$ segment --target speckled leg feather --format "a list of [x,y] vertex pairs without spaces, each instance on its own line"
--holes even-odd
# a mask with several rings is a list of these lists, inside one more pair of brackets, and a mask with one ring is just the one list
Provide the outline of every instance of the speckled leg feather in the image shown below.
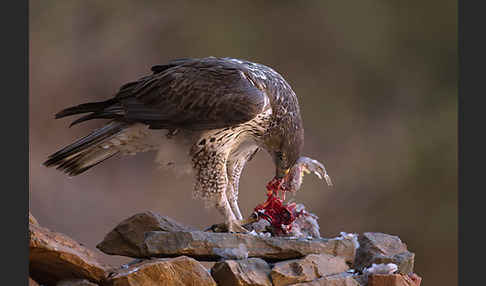
[[196,183],[194,191],[195,197],[203,199],[205,202],[207,207],[215,207],[223,216],[229,232],[240,232],[245,231],[238,223],[236,217],[231,208],[226,195],[226,191],[228,184],[228,180],[226,168],[226,155],[221,153],[216,153],[215,151],[207,152],[203,149],[193,156],[193,162],[196,173]]
[[227,164],[227,170],[229,181],[228,187],[226,191],[229,202],[232,209],[234,213],[238,220],[243,220],[238,204],[239,184],[240,177],[243,170],[247,162],[251,160],[258,151],[260,149],[257,147],[250,147],[244,151],[235,155]]
[[242,220],[243,217],[239,208],[238,204],[239,180],[242,170],[244,166],[244,162],[240,161],[237,161],[232,164],[230,163],[228,166],[228,171],[229,183],[226,190],[228,200],[231,208],[234,214],[238,220]]

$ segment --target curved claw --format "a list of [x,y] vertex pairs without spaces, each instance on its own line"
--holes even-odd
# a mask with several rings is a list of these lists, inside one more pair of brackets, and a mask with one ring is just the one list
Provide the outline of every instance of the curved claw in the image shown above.
[[316,160],[306,157],[300,157],[296,163],[302,166],[302,170],[306,173],[313,173],[320,179],[324,178],[329,187],[333,186],[331,179],[326,170],[323,164]]

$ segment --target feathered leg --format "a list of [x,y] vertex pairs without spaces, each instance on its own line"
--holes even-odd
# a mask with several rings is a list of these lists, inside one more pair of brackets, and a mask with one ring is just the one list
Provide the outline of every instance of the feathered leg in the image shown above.
[[244,220],[238,205],[239,183],[240,177],[243,170],[247,162],[251,160],[258,151],[259,149],[258,147],[254,147],[249,149],[245,152],[238,156],[236,156],[228,162],[227,166],[227,170],[229,181],[228,186],[226,191],[228,200],[233,212],[238,220]]
[[220,225],[218,228],[224,228],[220,230],[232,232],[248,232],[240,224],[232,210],[228,200],[226,191],[228,184],[228,178],[226,168],[226,155],[221,153],[211,152],[206,152],[202,150],[193,157],[193,162],[196,173],[196,181],[194,193],[195,196],[204,200],[207,207],[214,207],[224,216],[224,227]]
[[238,198],[239,179],[245,162],[241,160],[235,162],[228,167],[228,176],[230,179],[226,191],[227,197],[231,208],[234,214],[238,220],[242,220],[243,218],[237,202]]

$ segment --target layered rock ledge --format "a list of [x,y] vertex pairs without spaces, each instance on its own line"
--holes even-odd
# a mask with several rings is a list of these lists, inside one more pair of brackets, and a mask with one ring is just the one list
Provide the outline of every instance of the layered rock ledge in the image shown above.
[[[413,272],[415,256],[397,236],[380,233],[344,234],[334,238],[312,238],[272,237],[267,234],[254,232],[247,234],[219,233],[198,230],[181,224],[170,218],[151,212],[143,212],[125,219],[106,235],[103,241],[96,247],[108,255],[118,255],[136,258],[130,263],[118,266],[109,266],[101,264],[93,252],[65,235],[53,232],[40,226],[33,216],[29,215],[30,245],[30,280],[32,284],[68,286],[82,285],[121,286],[148,285],[273,285],[277,286],[290,285],[327,285],[337,286],[356,285],[391,286],[398,285],[419,286],[422,279]],[[215,262],[209,270],[199,261],[210,261]]]
[[[151,212],[146,212],[132,216],[122,222],[106,235],[105,239],[96,247],[106,254],[127,256],[135,258],[158,257],[175,257],[183,255],[204,261],[217,261],[221,259],[233,259],[260,258],[270,261],[276,261],[303,257],[309,254],[315,254],[324,253],[345,258],[346,262],[353,262],[358,245],[356,237],[351,236],[328,239],[295,239],[284,237],[270,237],[256,234],[220,233],[192,230],[168,218],[160,216]],[[169,228],[167,221],[171,222]]]
[[[316,239],[312,240],[264,237],[247,234],[219,233],[206,232],[202,231],[182,232],[149,231],[145,233],[145,238],[140,243],[141,247],[135,252],[128,256],[137,258],[152,257],[174,257],[182,255],[188,256],[203,261],[217,261],[221,259],[234,259],[261,258],[268,261],[276,261],[303,257],[309,254],[313,254],[326,253],[331,255],[343,257],[346,261],[351,262],[354,260],[356,249],[355,245],[351,239],[342,238],[328,239]],[[103,242],[97,246],[102,251],[108,254],[117,255],[122,255],[115,247],[111,247],[107,244]]]

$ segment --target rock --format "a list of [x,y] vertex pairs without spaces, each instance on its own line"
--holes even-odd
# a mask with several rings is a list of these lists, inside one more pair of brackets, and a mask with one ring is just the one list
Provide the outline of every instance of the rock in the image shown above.
[[[257,236],[249,234],[233,233],[218,233],[198,231],[186,232],[174,232],[152,231],[146,233],[145,241],[135,257],[173,257],[183,255],[189,256],[199,260],[210,261],[216,261],[225,257],[221,255],[221,249],[234,250],[241,249],[241,243],[245,246],[248,251],[248,257],[253,257],[262,258],[269,261],[277,261],[290,259],[301,258],[309,254],[318,254],[323,253],[343,257],[348,263],[354,260],[356,249],[352,239],[334,238],[336,239],[294,239],[275,237],[269,237]],[[120,254],[118,253],[108,253],[111,254]],[[214,249],[218,250],[216,253]]]
[[358,240],[362,248],[368,249],[370,253],[377,253],[385,255],[392,255],[400,253],[407,251],[407,246],[401,241],[399,237],[387,234],[381,233],[375,233],[367,232],[359,236]]
[[353,275],[353,278],[357,281],[359,285],[367,285],[368,281],[368,276],[364,275]]
[[71,279],[67,280],[62,280],[57,283],[56,286],[98,286],[98,284],[93,283],[85,279]]
[[212,250],[214,254],[223,259],[228,260],[234,259],[239,260],[248,258],[248,250],[244,244],[240,244],[239,243],[238,248],[213,248]]
[[216,263],[211,269],[211,274],[212,276],[219,286],[231,286],[235,285],[242,286],[271,286],[272,284],[269,274],[270,274],[271,270],[270,266],[263,260],[258,258],[251,258],[243,260],[228,260]]
[[105,253],[133,257],[140,257],[140,249],[143,248],[144,234],[149,231],[167,231],[171,232],[178,231],[189,231],[196,230],[183,225],[168,217],[162,216],[150,211],[136,214],[126,219],[120,223],[110,232],[106,235],[103,241],[96,246],[99,249]]
[[417,286],[420,286],[422,278],[415,273],[410,273],[412,274],[408,274],[408,276],[415,284],[413,285]]
[[414,253],[409,252],[406,245],[401,241],[399,237],[381,233],[374,233],[368,232],[359,236],[358,240],[360,245],[357,251],[354,263],[354,268],[362,271],[366,268],[371,266],[372,263],[383,264],[393,263],[397,265],[399,273],[407,274],[413,272],[414,262]]
[[363,270],[363,275],[367,275],[380,274],[393,274],[398,270],[398,266],[397,265],[393,263],[383,264],[377,264],[373,263],[372,266]]
[[34,280],[30,277],[29,278],[29,284],[27,285],[32,286],[39,286],[39,284]]
[[276,263],[273,268],[270,275],[275,286],[291,285],[295,283],[311,281],[327,275],[343,272],[349,269],[349,268],[345,261],[342,257],[338,257],[326,254],[311,254],[302,259],[289,260]]
[[[136,258],[159,257],[173,257],[184,255],[201,260],[216,261],[222,258],[227,259],[245,259],[249,257],[256,257],[265,259],[269,261],[276,261],[288,259],[301,258],[309,254],[325,253],[343,257],[349,262],[353,262],[356,252],[357,245],[353,245],[352,241],[349,237],[330,239],[309,239],[303,238],[299,239],[291,238],[271,237],[264,235],[221,233],[197,231],[182,225],[167,217],[163,217],[151,212],[145,212],[133,216],[123,221],[105,236],[104,240],[96,247],[106,254],[126,256]],[[254,225],[259,230],[263,230],[268,224],[264,223]]]
[[292,284],[292,286],[355,286],[366,285],[364,284],[360,284],[355,278],[352,274],[346,273],[339,273],[341,274],[336,274],[327,276],[308,282],[307,282]]
[[375,256],[374,261],[376,263],[393,263],[397,265],[398,267],[398,273],[407,274],[413,273],[414,269],[414,260],[415,254],[411,252],[407,251],[401,253],[390,256],[381,256],[379,255]]
[[168,259],[167,258],[147,260],[132,265],[126,268],[119,269],[112,273],[104,285],[115,286],[139,286],[164,285],[168,286],[187,285],[216,286],[216,283],[203,265],[194,259],[183,256]]
[[39,226],[39,223],[38,222],[33,215],[29,212],[29,224],[33,224],[34,225]]
[[371,275],[368,279],[368,286],[420,286],[421,279],[418,275],[414,274],[409,275],[403,274],[390,274],[386,275],[380,274]]
[[29,248],[29,266],[30,276],[39,283],[53,285],[59,280],[76,278],[89,280],[93,282],[98,282],[106,277],[105,266],[98,262],[94,253],[69,237],[63,234],[51,231],[47,229],[34,224],[29,224],[29,233],[30,237]]

